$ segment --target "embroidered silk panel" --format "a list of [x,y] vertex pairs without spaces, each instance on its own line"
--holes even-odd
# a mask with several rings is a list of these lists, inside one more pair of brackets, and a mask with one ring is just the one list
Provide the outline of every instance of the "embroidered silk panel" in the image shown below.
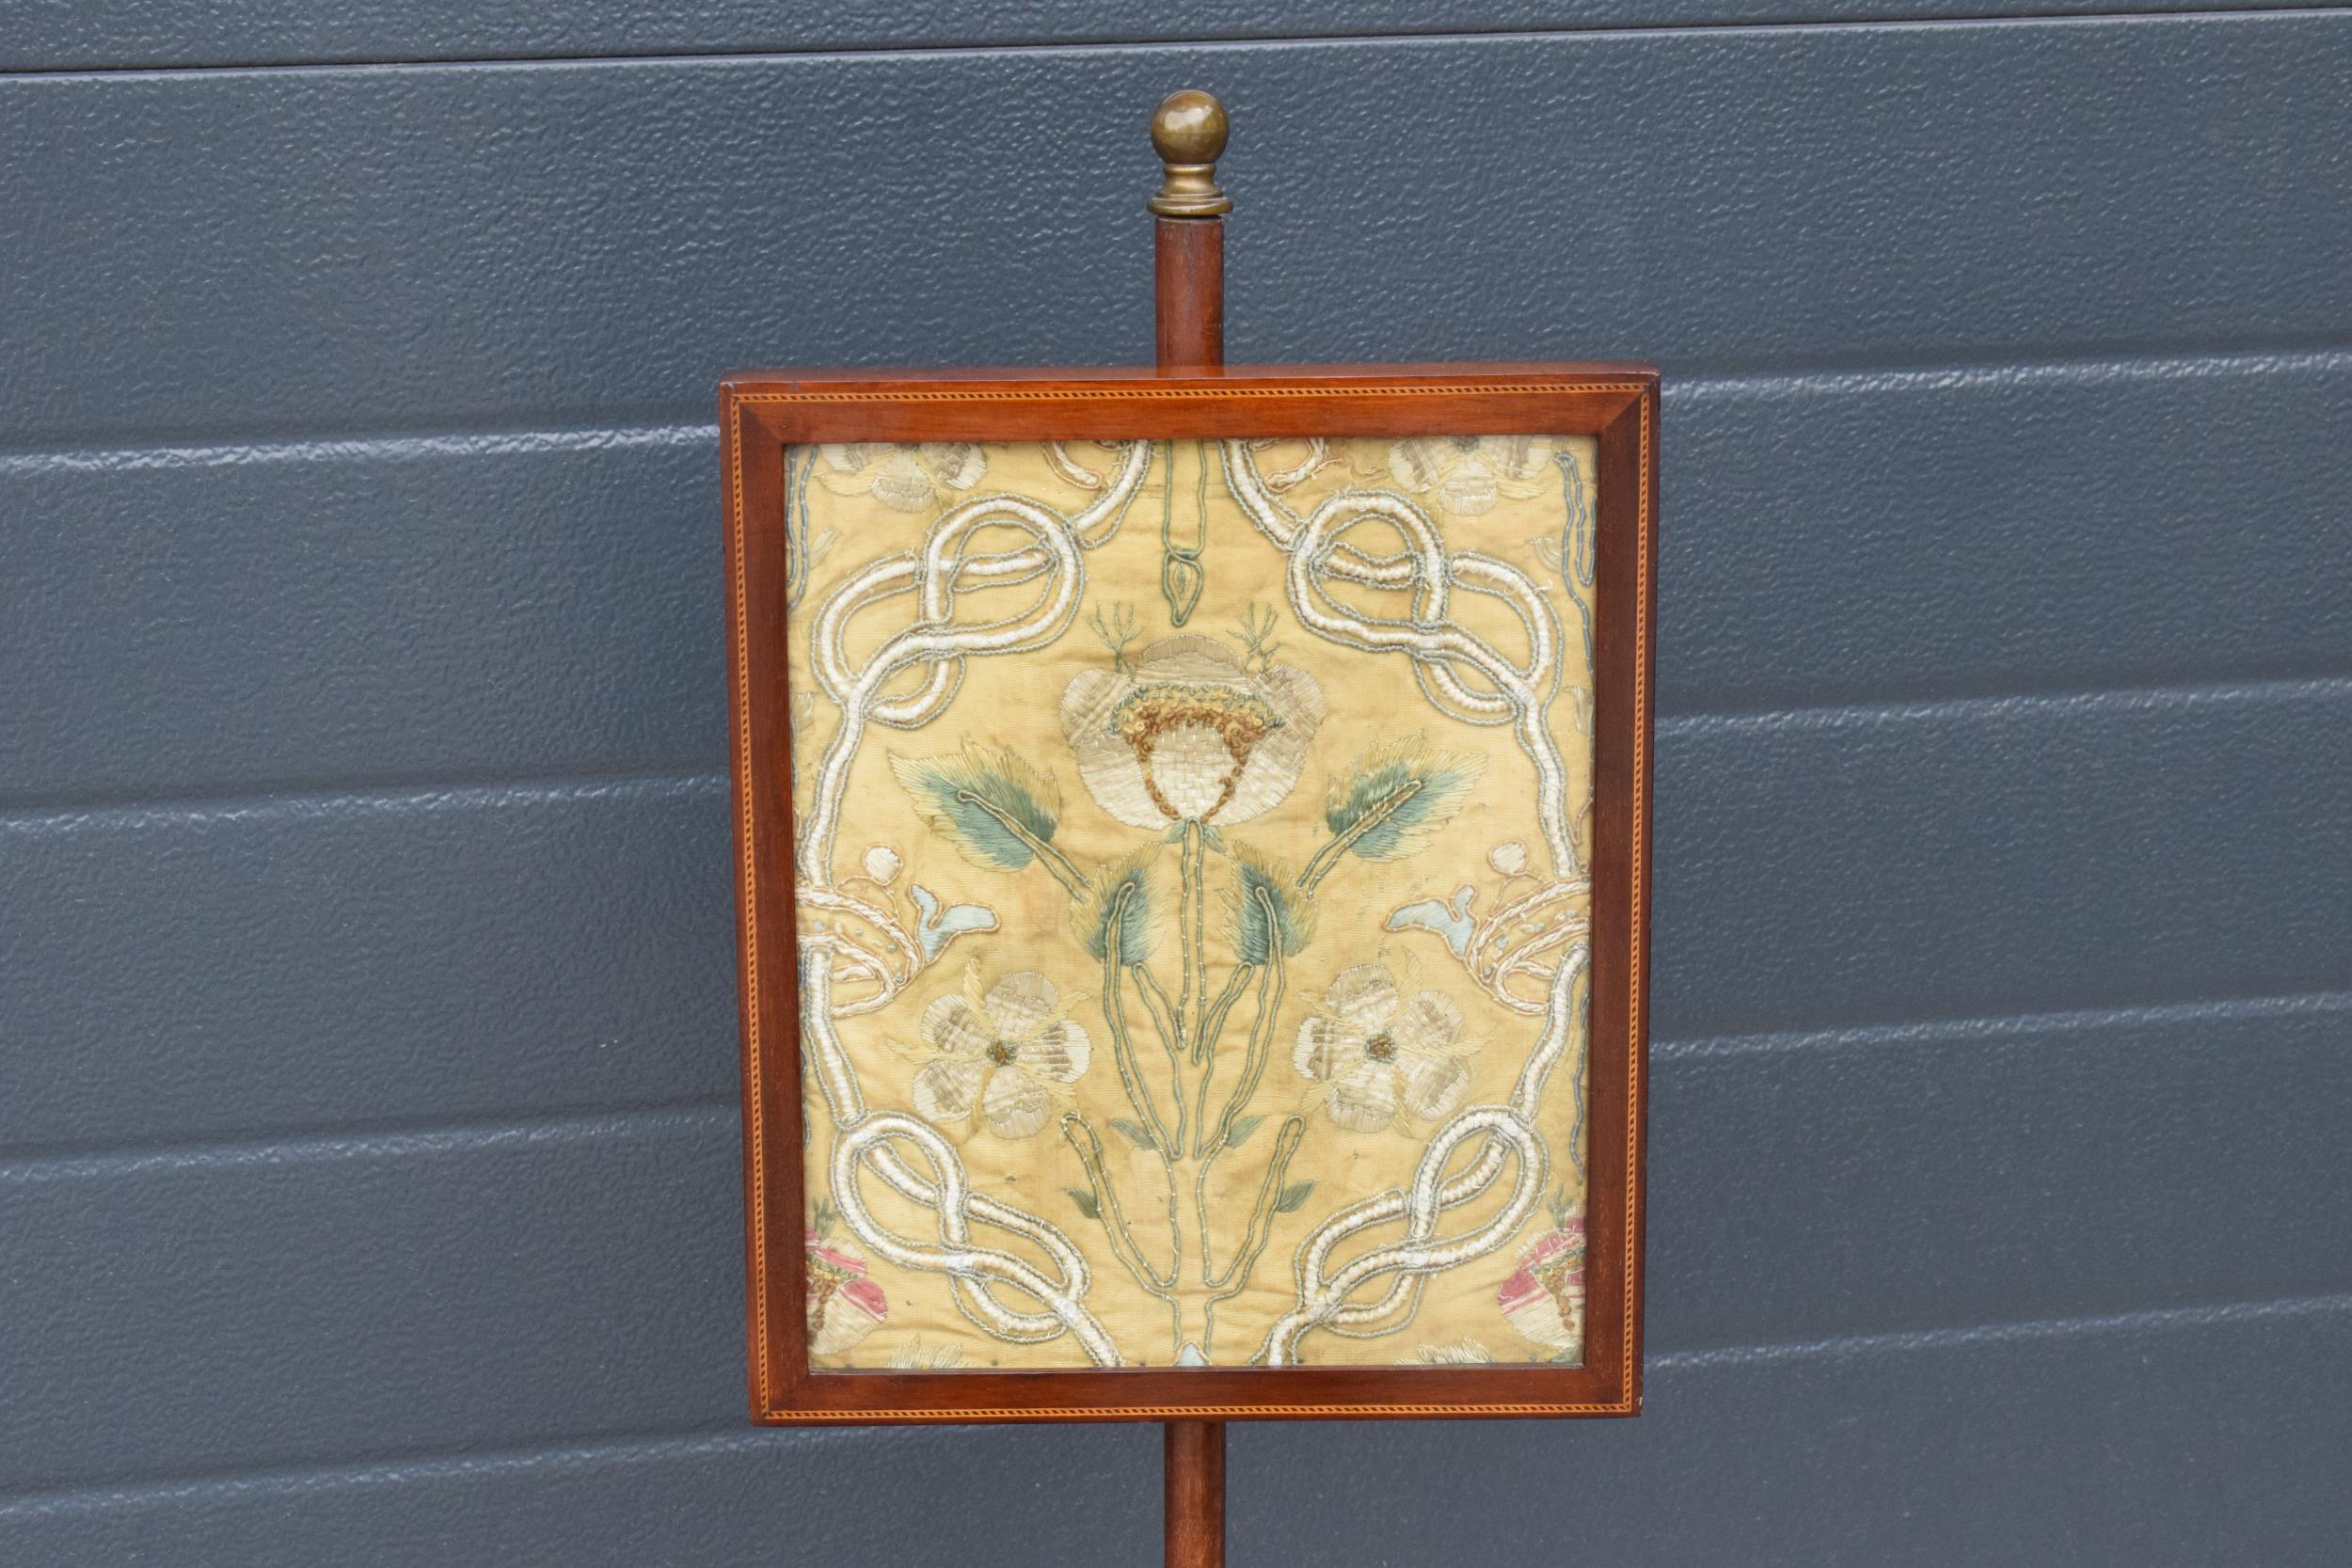
[[[1582,1354],[1585,1070],[1593,689],[1594,442],[1520,437],[793,447],[787,453],[794,792],[802,937],[810,1354],[816,1369],[1569,1362]],[[861,613],[893,598],[957,629],[953,648],[905,642],[912,615]],[[957,1217],[985,1212],[993,1241]]]

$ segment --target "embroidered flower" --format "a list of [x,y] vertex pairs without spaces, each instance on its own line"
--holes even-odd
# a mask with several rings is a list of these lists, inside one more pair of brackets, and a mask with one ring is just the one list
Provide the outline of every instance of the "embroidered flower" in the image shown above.
[[1462,1042],[1463,1013],[1451,999],[1433,990],[1421,990],[1406,1001],[1386,966],[1375,962],[1345,970],[1331,982],[1321,1005],[1301,1025],[1292,1057],[1297,1072],[1322,1085],[1326,1114],[1339,1126],[1362,1132],[1387,1129],[1401,1109],[1431,1121],[1453,1112],[1468,1095],[1470,1075],[1462,1058],[1476,1049]]
[[865,1258],[847,1241],[825,1241],[812,1228],[806,1231],[808,1346],[815,1354],[831,1355],[851,1348],[881,1325],[887,1317],[887,1299],[879,1285],[867,1277]]
[[1411,1354],[1397,1357],[1398,1365],[1454,1365],[1492,1363],[1495,1357],[1478,1339],[1466,1335],[1456,1341],[1449,1343],[1421,1342]]
[[1581,1347],[1584,1307],[1584,1223],[1581,1215],[1563,1218],[1556,1228],[1535,1239],[1520,1255],[1517,1270],[1500,1287],[1497,1303],[1513,1327],[1533,1344],[1556,1352],[1575,1352]]
[[1089,1068],[1091,1046],[1085,1029],[1065,1016],[1054,985],[1042,974],[1026,971],[1004,974],[983,997],[978,992],[977,973],[967,973],[963,994],[939,997],[925,1010],[920,1027],[930,1061],[915,1075],[912,1099],[918,1113],[938,1123],[968,1122],[976,1112],[991,1132],[1005,1138],[1026,1138],[1044,1126],[1057,1087],[1075,1083]]
[[1535,436],[1412,437],[1391,444],[1388,465],[1394,479],[1410,493],[1431,496],[1441,510],[1457,517],[1474,517],[1492,511],[1503,496],[1524,499],[1542,493],[1547,450]]
[[927,1345],[920,1335],[916,1335],[890,1354],[888,1365],[895,1370],[935,1370],[956,1368],[963,1364],[961,1348],[953,1344]]
[[900,443],[866,442],[843,444],[825,443],[819,449],[827,467],[836,473],[852,477],[839,482],[825,478],[826,487],[840,491],[861,491],[897,511],[914,513],[926,511],[954,493],[971,490],[986,470],[986,458],[978,444],[949,442]]
[[1132,827],[1163,829],[1179,822],[1236,823],[1259,816],[1278,804],[1296,784],[1326,709],[1313,678],[1294,666],[1273,665],[1249,674],[1234,653],[1214,639],[1187,634],[1158,641],[1132,660],[1129,673],[1100,669],[1084,672],[1071,682],[1060,705],[1060,720],[1089,792],[1108,814]]

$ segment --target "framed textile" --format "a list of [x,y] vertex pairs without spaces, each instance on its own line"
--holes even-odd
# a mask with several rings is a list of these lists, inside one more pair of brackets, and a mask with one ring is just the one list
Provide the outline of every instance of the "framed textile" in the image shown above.
[[1656,531],[1657,375],[1645,367],[1591,365],[739,375],[722,388],[742,1001],[752,1399],[761,1420],[839,1421],[1629,1414],[1638,1409],[1651,633]]

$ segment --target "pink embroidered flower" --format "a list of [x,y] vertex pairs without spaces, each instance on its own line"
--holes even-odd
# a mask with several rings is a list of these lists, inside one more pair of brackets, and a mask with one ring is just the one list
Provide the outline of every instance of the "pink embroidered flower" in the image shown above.
[[1517,1270],[1500,1287],[1497,1303],[1513,1327],[1533,1344],[1556,1352],[1581,1351],[1584,1310],[1584,1222],[1581,1216],[1572,1216],[1535,1240],[1521,1253]]
[[1388,1127],[1400,1109],[1432,1121],[1452,1113],[1469,1094],[1470,1073],[1463,1058],[1477,1048],[1462,1041],[1464,1016],[1453,1000],[1433,990],[1421,990],[1406,1000],[1386,966],[1375,963],[1346,969],[1332,981],[1316,1011],[1302,1022],[1294,1051],[1295,1069],[1322,1086],[1325,1110],[1335,1124],[1357,1132],[1376,1132]]
[[880,1286],[867,1277],[866,1260],[849,1242],[821,1240],[816,1230],[808,1229],[806,1234],[808,1344],[813,1354],[833,1355],[851,1348],[886,1321],[887,1300]]
[[1242,823],[1273,809],[1295,785],[1325,712],[1320,688],[1305,671],[1282,664],[1248,673],[1233,652],[1214,639],[1187,634],[1161,641],[1141,652],[1130,673],[1100,669],[1084,672],[1071,681],[1060,705],[1060,721],[1088,789],[1102,809],[1129,826],[1161,830],[1186,819],[1208,824]]

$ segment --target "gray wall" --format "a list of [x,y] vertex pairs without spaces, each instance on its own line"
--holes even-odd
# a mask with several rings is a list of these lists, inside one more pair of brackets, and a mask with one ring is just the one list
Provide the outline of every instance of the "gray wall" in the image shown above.
[[1649,356],[1667,370],[1649,1414],[1635,1423],[1248,1427],[1232,1440],[1239,1563],[2340,1564],[2352,1511],[2352,13],[2095,14],[2100,0],[1334,0],[1164,6],[664,4],[5,0],[0,24],[0,1561],[38,1565],[1141,1564],[1156,1560],[1156,1434],[1149,1428],[762,1433],[744,1424],[714,379],[739,363],[1105,361],[1149,352],[1146,108],[1175,85],[1214,87],[1234,105],[1232,339],[1237,358]]

